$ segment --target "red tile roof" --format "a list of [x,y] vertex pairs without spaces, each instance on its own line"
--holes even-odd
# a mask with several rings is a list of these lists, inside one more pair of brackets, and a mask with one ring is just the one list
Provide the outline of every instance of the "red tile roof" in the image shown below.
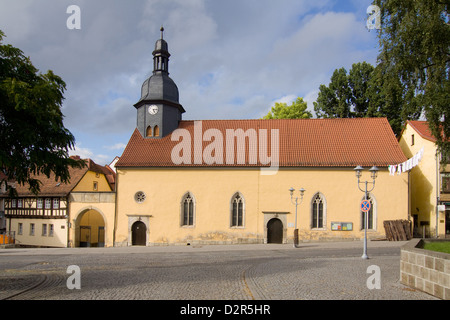
[[[32,176],[41,182],[39,196],[43,197],[44,196],[50,197],[55,196],[67,196],[76,186],[86,173],[87,171],[91,171],[103,174],[105,175],[113,191],[114,190],[115,178],[115,173],[107,166],[104,167],[97,164],[89,158],[86,161],[87,166],[83,168],[75,168],[69,167],[70,181],[69,183],[61,183],[55,179],[55,175],[51,173],[49,179],[44,175]],[[15,186],[18,196],[34,196],[27,185],[21,185],[16,182]],[[77,155],[72,157],[80,159]]]
[[413,127],[415,131],[419,133],[423,138],[433,142],[435,142],[437,141],[433,134],[432,134],[427,121],[408,121],[408,125],[409,124]]
[[[271,166],[262,164],[258,155],[258,163],[250,163],[249,158],[249,149],[248,144],[235,153],[235,161],[230,164],[226,164],[226,143],[227,129],[236,130],[242,128],[243,132],[253,128],[259,138],[262,129],[267,129],[267,155],[270,156],[271,130],[279,130],[279,167],[353,167],[357,165],[385,167],[392,164],[401,163],[407,160],[400,148],[395,136],[386,118],[358,118],[354,119],[316,119],[232,120],[204,120],[196,123],[201,123],[203,135],[208,129],[217,129],[223,137],[223,159],[222,164],[206,164],[204,160],[200,163],[194,163],[194,121],[181,121],[178,128],[187,130],[191,138],[191,164],[184,163],[177,165],[172,161],[171,154],[174,147],[182,143],[182,139],[171,141],[174,132],[161,139],[143,138],[137,129],[133,133],[128,144],[115,167],[158,167],[231,166],[245,167],[254,166]],[[237,164],[236,155],[244,152],[246,156],[245,164]],[[203,141],[202,150],[213,142]],[[257,154],[257,150],[251,150]]]

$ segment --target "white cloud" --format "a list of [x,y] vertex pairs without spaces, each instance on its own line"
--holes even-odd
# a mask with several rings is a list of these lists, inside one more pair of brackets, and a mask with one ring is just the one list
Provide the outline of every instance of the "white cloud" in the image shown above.
[[91,149],[81,147],[76,144],[75,149],[69,151],[69,155],[72,156],[76,156],[74,155],[80,156],[81,159],[91,159],[96,163],[100,165],[105,165],[110,163],[113,159],[108,155],[102,154],[98,154],[94,153]]
[[228,1],[184,0],[149,0],[143,1],[101,0],[76,0],[81,10],[81,30],[66,29],[67,8],[74,0],[0,0],[0,27],[7,35],[6,41],[23,50],[43,73],[51,69],[67,83],[66,99],[64,103],[65,124],[84,145],[78,144],[78,151],[95,159],[113,159],[119,149],[106,148],[128,140],[136,126],[136,112],[133,104],[139,100],[141,85],[152,72],[152,53],[155,42],[160,36],[159,29],[163,23],[170,53],[170,75],[180,89],[180,102],[186,110],[183,119],[259,118],[266,114],[275,101],[281,101],[303,97],[311,111],[320,84],[328,84],[333,70],[342,67],[349,68],[352,63],[363,61],[374,63],[377,52],[375,34],[366,32],[365,23],[367,4],[360,1],[304,0],[232,0]]
[[77,144],[76,144],[74,149],[70,150],[69,151],[69,155],[72,156],[79,156],[83,159],[91,158],[93,157],[93,153],[90,149],[81,147]]

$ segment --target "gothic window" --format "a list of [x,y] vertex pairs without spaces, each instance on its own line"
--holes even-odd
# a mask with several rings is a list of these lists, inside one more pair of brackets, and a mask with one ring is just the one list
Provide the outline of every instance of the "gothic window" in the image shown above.
[[[370,230],[375,230],[376,228],[376,203],[375,199],[373,195],[369,194],[368,197],[369,202],[370,200],[371,207],[369,211],[367,213],[367,229]],[[366,223],[365,216],[365,212],[361,211],[361,230],[365,230],[365,221]],[[361,200],[364,200],[364,196],[363,199]]]
[[154,135],[155,137],[159,137],[160,133],[159,132],[159,127],[157,126],[155,126],[154,131]]
[[243,226],[244,204],[244,200],[240,193],[236,193],[233,197],[231,201],[231,227],[241,227]]
[[188,192],[183,196],[181,206],[182,204],[182,218],[181,225],[184,226],[194,226],[195,203],[192,195]]
[[311,217],[312,222],[310,226],[314,229],[320,229],[324,228],[326,220],[326,212],[325,199],[323,195],[319,193],[318,193],[314,195],[311,208],[312,208]]

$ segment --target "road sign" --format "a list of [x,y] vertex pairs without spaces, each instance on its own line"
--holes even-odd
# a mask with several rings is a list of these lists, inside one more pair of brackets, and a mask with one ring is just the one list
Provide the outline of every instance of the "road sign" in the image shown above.
[[369,200],[363,200],[361,203],[361,211],[365,212],[369,212],[371,208],[371,204]]

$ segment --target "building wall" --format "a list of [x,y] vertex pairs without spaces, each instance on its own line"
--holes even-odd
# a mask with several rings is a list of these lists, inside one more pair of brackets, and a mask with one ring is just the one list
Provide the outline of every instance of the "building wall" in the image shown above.
[[[19,245],[27,245],[47,247],[67,247],[67,219],[53,219],[31,218],[13,218],[10,223],[10,230],[15,232],[15,243]],[[31,224],[34,224],[34,234],[31,233]],[[42,234],[44,229],[43,225],[46,225],[46,234]],[[22,232],[20,232],[19,224],[22,224]],[[51,226],[53,226],[53,235],[51,231]]]
[[[412,217],[417,217],[415,223],[415,234],[422,237],[424,232],[426,237],[434,237],[436,234],[436,200],[439,190],[437,186],[437,173],[436,146],[434,142],[423,138],[409,125],[407,125],[399,142],[400,146],[407,157],[410,158],[424,147],[424,153],[422,159],[417,166],[411,169],[410,176],[410,213]],[[439,222],[438,230],[439,234],[443,234],[445,227],[444,223]],[[441,220],[444,220],[443,212],[442,214]],[[412,137],[414,134],[414,144]]]
[[[105,229],[105,246],[109,247],[113,245],[114,220],[115,212],[115,192],[73,192],[70,196],[70,206],[69,210],[70,214],[70,222],[69,243],[70,247],[75,247],[79,246],[80,226],[90,226],[92,230],[91,236],[92,244],[96,243],[98,227],[103,225]],[[95,219],[88,219],[89,216],[95,217]],[[91,214],[94,212],[99,214]]]
[[[117,183],[117,222],[116,245],[131,245],[131,230],[134,222],[141,221],[145,223],[147,228],[147,245],[159,244],[213,243],[231,243],[248,242],[263,243],[267,241],[267,222],[272,218],[279,218],[283,223],[283,242],[292,242],[295,223],[295,206],[290,202],[289,187],[306,189],[303,201],[298,207],[297,224],[301,241],[346,238],[359,239],[363,237],[360,207],[364,194],[357,187],[357,181],[353,168],[340,169],[314,168],[280,169],[277,174],[265,176],[260,174],[260,169],[226,168],[168,168],[126,169],[118,168]],[[383,220],[408,219],[408,175],[390,176],[387,168],[383,168],[379,173],[373,195],[376,201],[376,219],[374,229],[369,231],[368,236],[375,238],[384,236]],[[319,192],[325,197],[326,207],[326,218],[323,229],[317,230],[311,228],[312,197]],[[230,227],[231,207],[231,198],[237,191],[245,198],[244,227]],[[194,226],[181,226],[181,199],[188,191],[194,196],[195,206]],[[353,231],[331,231],[331,222],[342,222],[353,223]],[[145,192],[145,202],[139,203],[135,202],[135,194],[139,191]],[[367,169],[363,174],[362,180],[371,180]]]
[[[67,202],[65,197],[25,197],[13,199],[6,199],[5,204],[5,212],[7,216],[6,226],[7,230],[15,232],[15,243],[20,245],[33,246],[66,247],[67,243],[67,222],[66,218],[67,212]],[[47,226],[47,234],[43,236],[43,225]],[[53,225],[53,237],[50,233],[50,225]],[[31,225],[34,225],[34,235],[31,234]],[[22,224],[22,233],[19,232],[19,224]]]
[[[103,192],[107,192],[112,191],[108,183],[104,174],[97,173],[92,171],[87,171],[86,173],[72,191],[75,192],[83,191],[86,192],[94,191]],[[94,183],[96,182],[97,184],[97,189],[94,188]]]

